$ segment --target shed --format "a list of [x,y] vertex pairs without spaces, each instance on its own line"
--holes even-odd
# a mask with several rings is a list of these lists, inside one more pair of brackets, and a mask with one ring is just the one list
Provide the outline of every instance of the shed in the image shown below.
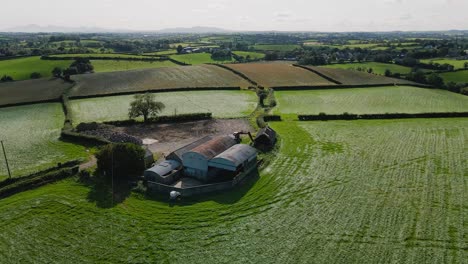
[[169,154],[166,158],[168,160],[175,160],[183,164],[182,155],[191,150],[206,142],[207,142],[214,138],[210,136],[206,136],[196,141],[182,147],[176,150]]
[[187,152],[182,155],[183,164],[185,169],[185,173],[186,175],[197,179],[201,181],[207,181],[208,167],[208,161],[214,157],[228,149],[236,144],[234,137],[230,136],[220,136],[212,139]]
[[276,133],[273,129],[268,126],[267,127],[260,129],[257,134],[254,140],[254,146],[258,148],[269,148],[273,147],[276,143],[277,139]]
[[211,167],[217,168],[230,171],[237,171],[242,170],[245,166],[253,161],[256,161],[257,153],[256,149],[250,146],[243,144],[237,144],[228,149],[209,161],[208,165]]
[[175,181],[179,173],[180,173],[181,165],[179,162],[172,160],[167,160],[165,161],[160,163],[149,169],[144,172],[144,176],[147,181],[156,182],[158,183],[169,184]]

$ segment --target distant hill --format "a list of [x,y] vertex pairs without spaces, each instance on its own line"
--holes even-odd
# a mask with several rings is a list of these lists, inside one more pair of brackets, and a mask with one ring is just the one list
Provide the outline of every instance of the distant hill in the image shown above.
[[164,33],[226,33],[231,31],[214,27],[194,27],[186,28],[184,27],[170,28],[159,30],[136,30],[114,29],[110,29],[95,27],[66,27],[51,25],[46,26],[42,26],[34,24],[30,24],[28,25],[8,28],[4,29],[0,29],[0,32],[13,32],[36,33],[42,32],[63,33],[108,33],[106,32],[114,33],[137,32]]
[[192,27],[188,28],[184,27],[171,28],[163,29],[156,32],[163,33],[226,33],[231,32],[231,31],[220,28],[212,27],[203,27],[197,26],[199,27]]

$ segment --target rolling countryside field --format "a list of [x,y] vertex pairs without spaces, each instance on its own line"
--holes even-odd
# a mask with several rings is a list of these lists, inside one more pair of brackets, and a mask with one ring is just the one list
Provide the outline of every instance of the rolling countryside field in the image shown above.
[[386,70],[388,69],[393,73],[407,74],[411,72],[411,68],[409,67],[394,64],[390,64],[375,62],[367,62],[363,63],[359,63],[341,64],[334,64],[323,66],[324,67],[331,68],[348,69],[352,69],[356,70],[358,67],[363,68],[368,68],[366,69],[372,68],[374,73],[382,75],[384,75]]
[[234,59],[226,60],[216,60],[211,58],[211,54],[209,53],[195,53],[191,54],[173,55],[169,57],[177,61],[182,62],[188,64],[195,65],[209,63],[230,63],[234,61]]
[[4,105],[8,105],[22,103],[26,103],[42,101],[53,100],[58,100],[64,92],[72,86],[72,84],[67,83],[60,79],[54,79],[44,78],[42,79],[34,80],[30,80],[10,82],[0,83],[0,106]]
[[320,73],[332,79],[345,85],[361,85],[392,84],[411,84],[412,82],[400,79],[390,78],[378,75],[355,71],[348,70],[337,68],[316,67],[312,66],[307,66],[307,68],[311,69]]
[[254,60],[261,59],[262,59],[266,56],[264,55],[266,54],[257,52],[239,51],[234,51],[233,53],[237,55],[237,56],[241,56],[245,58],[245,57],[250,56],[250,59]]
[[444,80],[446,82],[464,83],[468,83],[468,70],[463,70],[465,71],[448,72],[439,74]]
[[191,263],[300,263],[313,261],[319,263],[463,263],[467,258],[465,232],[467,200],[465,199],[468,119],[433,119],[421,120],[299,122],[276,122],[271,125],[281,136],[280,148],[271,164],[260,173],[260,177],[237,190],[222,194],[185,200],[171,206],[165,201],[147,199],[137,194],[132,194],[126,201],[111,208],[103,206],[93,190],[71,179],[0,200],[1,241],[0,246],[0,258],[9,263],[40,262],[123,262],[127,263],[186,262],[189,258]]
[[247,88],[250,84],[240,77],[234,74],[229,71],[216,66],[208,65],[201,65],[199,66],[169,67],[165,68],[136,70],[121,72],[101,73],[73,76],[73,80],[77,82],[69,94],[73,97],[80,96],[105,95],[126,92],[133,92],[153,90],[185,88],[232,88],[236,87]]
[[52,70],[56,67],[65,68],[69,67],[72,62],[71,60],[58,60],[60,61],[43,60],[38,56],[34,56],[36,57],[31,57],[15,59],[5,60],[0,60],[0,76],[7,75],[11,76],[15,80],[25,80],[30,79],[31,73],[36,72],[40,73],[42,77],[52,77]]
[[[212,113],[214,118],[222,118],[245,117],[253,112],[257,103],[257,98],[255,93],[250,91],[194,91],[190,92],[178,92],[156,93],[156,100],[164,103],[166,107],[160,115],[188,114],[189,113]],[[128,111],[131,102],[135,98],[131,95],[119,96],[73,100],[70,102],[72,113],[73,124],[77,125],[82,122],[91,122],[95,121],[99,122],[106,121],[124,120],[128,119]]]
[[179,66],[170,61],[156,61],[152,62],[140,61],[136,61],[114,60],[91,60],[91,63],[94,67],[94,72],[104,72],[123,71],[139,69],[157,68]]
[[335,85],[335,84],[310,71],[290,65],[286,63],[249,63],[247,64],[231,64],[226,66],[245,75],[252,80],[265,87],[274,87],[287,86],[291,87],[298,86],[310,86],[331,85]]
[[398,113],[416,113],[439,112],[468,112],[468,97],[466,96],[438,89],[429,89],[406,86],[390,87],[335,89],[300,91],[276,91],[275,95],[278,105],[275,111],[282,114],[289,115],[295,118],[297,114],[318,114],[321,112],[328,114],[341,114],[345,112],[357,114]]
[[[0,139],[5,140],[5,147],[7,151],[10,166],[13,176],[18,177],[57,165],[57,163],[68,161],[74,159],[87,157],[84,147],[59,141],[60,133],[65,118],[62,110],[62,106],[58,103],[49,103],[47,104],[41,104],[4,108],[0,108]],[[0,163],[0,181],[4,180],[7,175],[6,166],[2,159]]]
[[466,62],[468,62],[468,60],[462,60],[450,59],[442,58],[438,58],[436,59],[425,59],[421,60],[421,62],[429,64],[430,63],[449,64],[454,66],[456,70],[457,69],[463,69]]
[[282,45],[276,44],[257,44],[253,46],[254,50],[261,51],[292,51],[300,47],[300,45],[288,44]]

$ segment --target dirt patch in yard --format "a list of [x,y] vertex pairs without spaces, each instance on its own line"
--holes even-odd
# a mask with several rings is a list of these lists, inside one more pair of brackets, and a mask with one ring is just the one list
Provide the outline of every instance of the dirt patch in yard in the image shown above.
[[207,120],[188,122],[179,123],[143,124],[121,127],[114,127],[115,131],[131,135],[141,139],[151,139],[158,141],[148,146],[153,153],[161,153],[165,155],[198,139],[207,136],[227,135],[239,131],[254,132],[254,130],[246,119],[213,119],[211,120]]

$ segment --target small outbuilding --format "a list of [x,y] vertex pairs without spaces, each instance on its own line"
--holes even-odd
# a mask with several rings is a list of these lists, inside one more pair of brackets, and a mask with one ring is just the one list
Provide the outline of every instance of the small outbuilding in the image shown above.
[[147,181],[165,184],[170,184],[174,182],[179,175],[181,171],[182,166],[178,161],[172,160],[167,160],[160,163],[145,171],[144,176]]
[[267,127],[260,129],[257,134],[254,140],[254,145],[256,148],[263,149],[267,149],[271,148],[276,144],[277,138],[276,132],[271,128],[268,125]]
[[214,138],[183,154],[182,157],[185,175],[192,177],[203,182],[208,182],[208,163],[212,158],[225,151],[237,143],[233,136],[222,136]]

